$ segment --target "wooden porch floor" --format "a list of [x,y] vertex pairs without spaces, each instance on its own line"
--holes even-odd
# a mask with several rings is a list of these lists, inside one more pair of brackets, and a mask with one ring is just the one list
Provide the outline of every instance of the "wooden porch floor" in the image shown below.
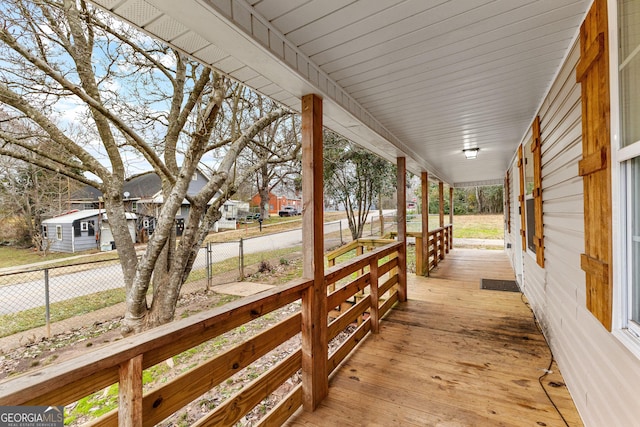
[[[514,280],[513,272],[504,252],[454,249],[428,278],[409,275],[409,301],[396,306],[381,323],[380,334],[366,338],[354,353],[337,370],[330,380],[329,395],[314,413],[297,412],[285,425],[293,426],[565,426],[564,422],[541,387],[538,379],[550,365],[551,354],[543,337],[538,330],[524,298],[520,293],[480,290],[480,278]],[[554,362],[551,373],[540,380],[570,426],[583,426],[557,367]]]

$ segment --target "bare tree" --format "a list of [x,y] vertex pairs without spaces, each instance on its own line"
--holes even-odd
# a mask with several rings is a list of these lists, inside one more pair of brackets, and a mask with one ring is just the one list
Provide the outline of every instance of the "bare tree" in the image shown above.
[[[0,12],[0,54],[4,58],[0,68],[0,101],[10,114],[10,121],[0,125],[0,153],[64,175],[100,190],[123,269],[127,297],[123,333],[137,331],[172,320],[181,287],[190,272],[198,250],[212,224],[220,217],[219,207],[237,189],[237,183],[249,177],[269,159],[260,159],[243,172],[234,171],[236,160],[263,129],[291,112],[277,108],[249,121],[238,98],[243,88],[215,71],[115,20],[79,0],[8,0]],[[139,261],[127,228],[122,189],[127,175],[150,168],[161,178],[163,198],[155,229]],[[189,196],[187,190],[193,174],[209,158],[210,179],[198,194]],[[176,241],[174,218],[185,197],[191,205],[186,227],[180,240]],[[26,123],[30,133],[15,133],[9,122]],[[153,289],[153,301],[148,305],[145,297],[151,285]]]
[[348,224],[354,240],[362,237],[363,229],[371,207],[379,196],[387,194],[395,189],[396,179],[396,166],[334,133],[326,131],[324,135],[324,174],[325,192],[328,199],[333,199],[343,206],[347,214]]
[[[269,194],[275,187],[280,186],[286,187],[300,175],[301,168],[300,159],[298,155],[301,146],[298,140],[300,128],[300,121],[298,116],[290,115],[273,122],[262,132],[255,137],[250,151],[240,160],[246,165],[254,164],[257,159],[267,158],[271,160],[258,168],[254,176],[256,189],[260,199],[260,213],[263,218],[269,217]],[[250,98],[250,102],[260,116],[268,113],[279,107],[270,100],[257,94],[246,93]]]
[[[16,245],[27,247],[31,245],[41,230],[41,223],[43,219],[59,213],[68,208],[68,194],[77,188],[77,183],[58,173],[10,157],[0,156],[0,216],[2,223],[0,233],[7,240]],[[22,155],[30,155],[26,150],[22,150]],[[25,129],[20,129],[19,133],[24,133]],[[46,151],[46,146],[40,148]]]

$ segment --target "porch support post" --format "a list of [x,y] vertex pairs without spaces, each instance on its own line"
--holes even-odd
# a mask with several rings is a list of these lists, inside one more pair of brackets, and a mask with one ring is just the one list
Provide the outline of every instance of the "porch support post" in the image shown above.
[[451,187],[449,189],[449,204],[450,208],[449,219],[449,224],[453,224],[454,210],[454,203],[453,199],[454,189],[455,188]]
[[399,301],[403,302],[407,300],[407,279],[406,272],[407,268],[406,259],[406,157],[397,157],[397,221],[398,241],[402,243],[398,256],[398,265],[399,269],[398,276],[398,293]]
[[417,249],[420,253],[421,270],[416,272],[420,275],[425,276],[429,276],[429,245],[430,247],[429,238],[429,191],[428,172],[421,172],[421,185],[422,209],[421,213],[422,219],[422,243],[421,248]]
[[328,355],[327,332],[327,292],[324,286],[323,198],[323,144],[322,121],[322,100],[318,95],[310,94],[302,97],[302,172],[303,212],[302,216],[303,252],[303,278],[313,280],[313,285],[306,290],[302,297],[302,374],[303,406],[306,411],[314,411],[328,393],[328,378],[327,365]]
[[449,244],[449,248],[453,250],[453,230],[454,208],[454,197],[453,199],[454,192],[454,188],[450,186],[449,191],[449,203],[450,209],[449,218],[449,222],[452,226],[450,229]]
[[438,185],[439,195],[439,225],[440,227],[444,227],[444,184],[441,180]]
[[[443,181],[439,181],[438,187],[439,195],[439,227],[443,229],[440,231],[439,248],[439,258],[444,259],[445,254],[448,250],[446,243],[448,243],[448,238],[447,234],[444,229],[444,185]],[[447,242],[444,240],[447,239]]]

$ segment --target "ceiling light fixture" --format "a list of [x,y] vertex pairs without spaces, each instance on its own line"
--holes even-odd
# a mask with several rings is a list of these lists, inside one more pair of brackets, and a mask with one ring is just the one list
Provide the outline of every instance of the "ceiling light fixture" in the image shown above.
[[468,159],[474,159],[477,157],[479,150],[479,148],[474,148],[464,149],[462,150],[467,160]]

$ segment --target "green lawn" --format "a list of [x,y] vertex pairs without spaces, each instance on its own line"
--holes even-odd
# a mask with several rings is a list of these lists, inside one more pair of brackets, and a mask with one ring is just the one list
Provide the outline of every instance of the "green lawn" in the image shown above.
[[73,254],[54,253],[50,254],[45,257],[42,256],[32,249],[22,249],[11,247],[0,247],[0,268],[9,267],[20,265],[66,258]]
[[454,232],[454,238],[469,238],[492,239],[504,239],[504,215],[465,215],[463,216],[454,216],[454,224],[453,228]]
[[[453,223],[454,237],[459,238],[499,239],[504,239],[504,215],[458,215],[454,217]],[[413,219],[409,213],[408,218],[407,231],[412,232],[419,232],[421,229],[420,217],[416,215]],[[430,215],[429,220],[429,229],[432,230],[439,227],[439,216]],[[445,214],[445,224],[449,224],[449,216]]]

